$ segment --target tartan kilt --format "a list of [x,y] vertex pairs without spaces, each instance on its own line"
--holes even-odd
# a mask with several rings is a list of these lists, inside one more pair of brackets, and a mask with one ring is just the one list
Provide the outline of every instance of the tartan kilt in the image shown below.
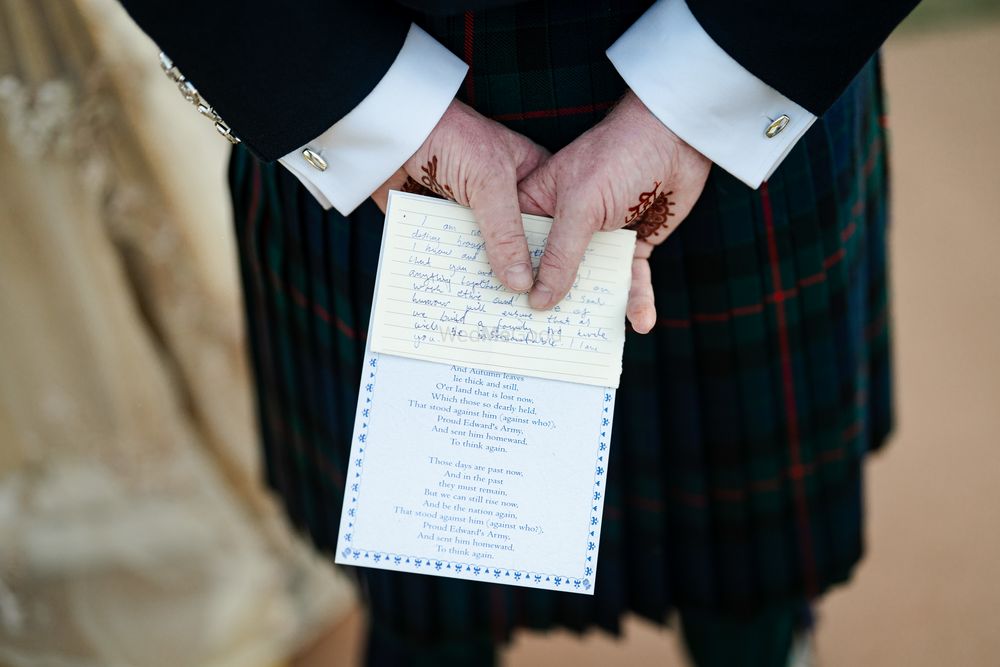
[[[800,141],[767,184],[755,192],[715,167],[692,214],[651,258],[659,322],[649,335],[628,334],[616,410],[596,589],[593,597],[356,568],[374,628],[411,644],[475,637],[507,638],[515,627],[584,629],[595,625],[614,631],[627,610],[663,623],[672,609],[746,613],[817,596],[847,578],[863,553],[862,463],[867,453],[883,444],[892,422],[887,275],[887,182],[882,94],[878,62],[873,58],[834,106]],[[323,552],[334,552],[382,227],[382,215],[370,200],[348,217],[322,209],[292,175],[275,164],[263,165],[237,146],[229,169],[267,481],[282,498],[290,518]],[[603,52],[643,11],[648,2],[561,2],[530,3],[450,17],[415,17],[418,22],[472,66],[459,96],[483,113],[555,151],[598,121],[626,88]]]

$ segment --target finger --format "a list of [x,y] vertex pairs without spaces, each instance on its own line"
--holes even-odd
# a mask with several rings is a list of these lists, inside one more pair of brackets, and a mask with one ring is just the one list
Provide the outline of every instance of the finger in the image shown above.
[[656,315],[654,294],[651,282],[651,272],[648,259],[641,257],[634,257],[632,265],[632,278],[627,307],[627,316],[632,325],[633,330],[641,334],[648,333],[656,323]]
[[[597,226],[577,202],[572,193],[568,193],[567,197],[560,201],[539,266],[537,278],[529,298],[530,305],[537,309],[548,309],[560,302],[573,285],[581,261]],[[565,199],[570,200],[564,204]]]
[[518,182],[518,197],[521,210],[526,213],[537,215],[552,216],[555,212],[555,190],[553,173],[555,165],[553,157],[542,162],[534,171]]
[[516,179],[519,182],[537,169],[542,164],[551,157],[551,153],[543,147],[520,135],[514,135],[517,142],[517,147],[514,152],[515,161],[517,165],[516,174]]
[[550,205],[542,205],[529,193],[519,190],[518,195],[519,207],[523,213],[541,216],[552,216]]
[[515,177],[513,173],[483,179],[484,185],[470,193],[470,203],[484,239],[487,257],[495,275],[506,287],[517,292],[525,292],[531,288],[533,278],[528,249],[518,202]]

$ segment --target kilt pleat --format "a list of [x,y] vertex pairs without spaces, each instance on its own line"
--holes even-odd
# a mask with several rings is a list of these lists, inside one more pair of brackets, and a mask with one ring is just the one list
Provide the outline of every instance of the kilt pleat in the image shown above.
[[[659,321],[649,336],[628,333],[615,415],[595,594],[590,597],[366,569],[353,569],[379,635],[415,646],[465,638],[506,639],[515,627],[618,630],[621,616],[630,611],[662,623],[673,610],[752,613],[818,595],[848,578],[863,552],[862,466],[867,453],[883,444],[892,424],[892,379],[888,318],[886,141],[878,62],[871,61],[829,112],[808,132],[765,186],[755,192],[716,168],[692,214],[651,258]],[[333,553],[344,494],[352,492],[347,463],[382,229],[382,216],[370,201],[347,217],[322,209],[290,173],[235,149],[229,173],[267,483],[279,494],[293,523],[324,552]],[[460,95],[479,110],[555,151],[598,121],[625,89],[602,51],[641,13],[647,2],[531,2],[449,18],[416,17],[423,26],[472,66]]]

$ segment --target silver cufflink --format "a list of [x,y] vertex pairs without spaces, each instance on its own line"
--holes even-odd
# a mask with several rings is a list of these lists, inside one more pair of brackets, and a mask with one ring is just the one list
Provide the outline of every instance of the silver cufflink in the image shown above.
[[305,160],[316,169],[320,171],[326,171],[328,164],[322,157],[320,154],[308,148],[307,148],[302,151],[302,155]]
[[781,132],[790,122],[790,118],[788,115],[782,114],[767,127],[765,131],[765,136],[768,138],[773,138]]

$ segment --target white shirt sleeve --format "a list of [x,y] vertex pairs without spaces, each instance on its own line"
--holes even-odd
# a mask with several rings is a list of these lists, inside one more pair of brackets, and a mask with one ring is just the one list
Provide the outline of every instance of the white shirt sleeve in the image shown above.
[[727,54],[702,28],[683,0],[659,0],[606,51],[609,59],[632,90],[664,125],[713,162],[752,188],[756,188],[769,177],[817,118],[812,114],[763,82]]
[[[296,176],[324,208],[334,207],[343,215],[348,215],[413,155],[433,129],[454,97],[466,74],[467,65],[418,26],[412,24],[401,50],[387,72],[372,91],[353,109],[319,137],[278,160]],[[307,160],[304,153],[308,150],[319,156],[319,160]]]

